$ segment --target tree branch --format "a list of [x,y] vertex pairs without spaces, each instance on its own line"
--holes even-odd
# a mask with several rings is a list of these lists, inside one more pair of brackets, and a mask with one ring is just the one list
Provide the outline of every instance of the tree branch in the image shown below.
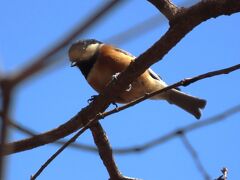
[[[228,117],[240,112],[240,105],[239,105],[232,107],[212,117],[200,121],[173,131],[167,134],[176,134],[176,132],[183,131],[186,133],[193,130],[200,128],[219,122],[227,119]],[[144,144],[148,144],[147,142],[142,145],[132,147],[118,148],[114,148],[112,149],[114,154],[122,154],[142,152],[148,149],[143,149],[141,148],[146,146]],[[32,130],[28,128],[18,124],[11,120],[9,120],[9,124],[21,132],[28,135],[33,136],[37,135],[37,133]],[[81,150],[88,151],[96,153],[99,150],[95,147],[90,145],[77,143],[71,143],[69,146],[76,149]],[[57,141],[53,144],[59,145],[63,145],[67,143],[67,141]],[[158,139],[166,139],[165,137],[173,137],[171,136],[165,135],[167,136],[162,136]],[[162,143],[162,141],[160,140],[159,144],[155,144],[153,147]],[[189,126],[193,128],[188,129]],[[1,116],[1,111],[0,114]]]
[[147,0],[150,2],[163,14],[164,14],[169,21],[173,20],[176,16],[180,10],[179,9],[178,7],[169,0]]
[[[235,114],[240,112],[240,105],[231,108],[219,114],[202,121],[188,125],[186,126],[173,131],[165,135],[153,140],[146,143],[142,145],[128,148],[116,149],[115,148],[115,153],[123,154],[128,153],[139,153],[154,147],[167,141],[184,133],[186,134],[187,133],[196,129],[216,123],[226,119],[228,117]],[[91,120],[80,130],[69,140],[55,153],[44,163],[41,167],[31,178],[31,180],[33,180],[37,178],[41,173],[58,155],[66,148],[72,143],[76,141],[76,140],[81,134],[87,130],[90,125],[97,121],[97,119],[92,119],[94,120]],[[127,177],[123,177],[123,179],[121,180],[131,180],[131,178]],[[92,148],[91,151],[97,152],[97,149]]]
[[179,133],[179,135],[184,145],[190,154],[195,163],[197,168],[201,174],[202,174],[204,179],[206,180],[210,180],[210,176],[209,175],[205,169],[202,163],[201,162],[197,152],[196,151],[189,141],[185,134],[184,133],[183,131],[180,135]]
[[227,119],[229,117],[236,114],[236,113],[240,113],[240,105],[238,105],[233,107],[232,107],[214,116],[208,118],[204,120],[193,123],[189,125],[185,126],[182,127],[172,131],[162,136],[145,143],[141,145],[129,147],[121,148],[114,148],[113,152],[119,154],[134,153],[140,153],[148,150],[156,146],[164,143],[178,136],[180,135],[178,134],[184,133],[186,134],[197,129],[211,125],[222,121]]
[[[86,119],[82,118],[81,120],[81,111],[79,114],[75,116],[67,122],[63,124],[57,128],[52,130],[35,136],[27,139],[22,140],[7,144],[7,148],[5,149],[11,149],[5,154],[10,154],[27,150],[55,141],[68,135],[75,131],[79,128],[83,126],[82,125],[83,120],[86,124]],[[132,102],[110,111],[99,114],[99,113],[94,117],[90,119],[90,121],[95,120],[97,120],[118,112],[135,105],[138,103],[143,101],[157,94],[163,93],[169,90],[170,89],[175,88],[181,86],[187,86],[197,81],[219,75],[229,73],[238,69],[240,69],[240,64],[227,68],[223,69],[202,74],[194,77],[182,80],[167,87],[158,91],[152,92],[154,93],[147,94],[143,97],[136,100]]]
[[9,124],[8,117],[10,109],[12,97],[12,84],[7,80],[9,79],[1,79],[1,83],[0,86],[2,94],[1,103],[3,107],[2,108],[2,113],[0,119],[1,128],[0,131],[0,179],[4,179],[5,169],[5,160],[4,156],[7,150],[6,148],[6,144],[8,139],[8,134]]

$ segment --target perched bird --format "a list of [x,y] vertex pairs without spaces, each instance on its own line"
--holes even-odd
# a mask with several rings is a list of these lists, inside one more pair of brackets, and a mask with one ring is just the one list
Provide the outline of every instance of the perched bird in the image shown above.
[[[81,71],[84,76],[90,85],[98,92],[103,91],[106,86],[112,79],[114,75],[126,69],[130,63],[136,58],[129,53],[125,51],[112,46],[93,39],[89,39],[76,42],[70,47],[69,52],[69,56],[72,66],[77,66]],[[127,103],[132,101],[148,93],[158,90],[162,89],[168,85],[154,72],[149,68],[142,74],[132,83],[130,88],[121,94],[116,100],[117,103]],[[176,89],[172,89],[164,93],[157,95],[149,99],[162,99],[167,100],[170,104],[174,104],[193,115],[198,119],[201,117],[201,110],[206,106],[206,101],[202,99],[197,98],[182,92]]]

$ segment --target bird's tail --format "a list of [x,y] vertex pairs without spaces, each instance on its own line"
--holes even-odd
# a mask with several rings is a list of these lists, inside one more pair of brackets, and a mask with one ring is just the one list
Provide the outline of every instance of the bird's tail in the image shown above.
[[167,96],[165,96],[166,100],[171,104],[174,104],[186,111],[193,115],[194,116],[198,119],[201,117],[201,109],[205,109],[204,108],[206,104],[206,100],[197,98],[182,92],[175,89],[171,89],[173,90],[168,91]]

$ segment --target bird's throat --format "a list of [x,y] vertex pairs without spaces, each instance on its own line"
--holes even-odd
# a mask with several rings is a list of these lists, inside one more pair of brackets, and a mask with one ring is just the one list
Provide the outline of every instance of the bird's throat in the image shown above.
[[82,61],[76,64],[76,65],[81,71],[85,78],[87,79],[87,77],[92,68],[95,63],[97,59],[99,54],[97,50],[95,53],[90,59]]

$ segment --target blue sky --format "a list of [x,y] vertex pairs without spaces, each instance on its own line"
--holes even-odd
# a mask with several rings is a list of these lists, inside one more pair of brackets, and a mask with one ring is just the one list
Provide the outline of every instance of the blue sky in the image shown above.
[[[65,1],[32,1],[28,0],[22,1],[5,1],[1,2],[0,11],[0,70],[4,73],[11,73],[23,67],[33,59],[49,48],[60,39],[80,22],[84,22],[94,10],[107,1],[79,1],[75,0]],[[70,67],[67,56],[64,56],[64,62],[55,68],[51,68],[37,75],[20,85],[16,92],[12,112],[12,118],[22,124],[39,132],[43,132],[52,129],[65,122],[87,105],[87,99],[92,95],[96,94],[86,82],[78,69]],[[240,14],[229,16],[224,16],[204,22],[190,33],[165,56],[163,60],[152,67],[169,84],[188,77],[234,65],[239,63],[240,41],[239,33],[240,28],[237,24],[240,19]],[[165,102],[148,100],[129,109],[106,118],[101,122],[113,147],[124,147],[141,144],[165,134],[174,129],[196,122],[196,119],[180,109]],[[196,167],[190,155],[178,137],[170,141],[139,154],[115,155],[116,162],[124,175],[140,178],[147,180],[164,179],[190,179],[199,180],[203,179]],[[220,170],[224,165],[229,168],[229,179],[240,179],[239,167],[240,163],[239,153],[240,149],[240,144],[236,138],[240,136],[239,127],[239,113],[224,121],[192,132],[186,135],[198,153],[204,166],[213,179],[220,175]],[[240,97],[239,92],[240,88],[239,81],[240,71],[201,81],[187,87],[182,88],[182,90],[196,96],[207,99],[208,103],[203,113],[202,120],[219,113],[229,108],[239,104]],[[80,151],[68,148],[50,165],[38,179],[82,179],[86,180],[107,179],[108,175],[98,155],[90,152]],[[94,38],[103,41],[109,37],[125,30],[159,13],[157,9],[146,1],[131,0],[125,2],[101,21],[97,23],[86,33],[78,39]],[[9,156],[7,167],[7,180],[28,179],[58,148],[53,145],[47,145],[42,147]],[[160,18],[163,23],[149,32],[144,33],[130,41],[114,45],[128,51],[137,56],[146,50],[165,33],[168,27],[166,20]],[[92,135],[88,131],[79,138],[78,142],[94,145]],[[26,136],[11,130],[11,141],[27,137]],[[175,2],[181,4],[180,0]]]

